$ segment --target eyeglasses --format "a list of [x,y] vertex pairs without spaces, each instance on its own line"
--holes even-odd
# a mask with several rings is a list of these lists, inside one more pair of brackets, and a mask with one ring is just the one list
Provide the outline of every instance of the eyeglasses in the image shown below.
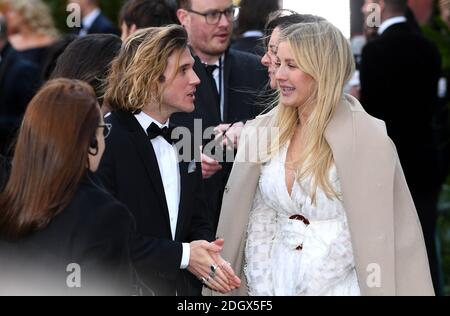
[[103,128],[103,135],[105,139],[109,136],[112,128],[112,124],[101,124],[97,127],[102,128]]
[[227,20],[231,22],[236,21],[239,15],[239,7],[233,6],[223,11],[219,11],[217,10],[204,13],[199,12],[194,10],[188,9],[186,11],[205,17],[205,20],[207,24],[211,25],[215,25],[219,23],[221,19],[222,15],[224,15],[227,19]]

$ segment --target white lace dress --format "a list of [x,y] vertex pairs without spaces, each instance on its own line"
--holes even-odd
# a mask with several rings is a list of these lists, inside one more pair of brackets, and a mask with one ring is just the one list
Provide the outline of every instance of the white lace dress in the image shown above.
[[[248,281],[249,295],[256,296],[289,296],[314,295],[359,296],[360,292],[355,267],[350,234],[347,223],[346,215],[342,202],[337,199],[331,200],[327,198],[324,192],[318,189],[317,194],[317,204],[313,205],[309,196],[302,187],[307,187],[308,181],[296,182],[290,197],[285,182],[285,159],[287,151],[287,146],[268,163],[263,166],[258,189],[250,216],[245,254],[245,273]],[[336,192],[340,192],[340,185],[335,166],[330,172],[330,179]]]

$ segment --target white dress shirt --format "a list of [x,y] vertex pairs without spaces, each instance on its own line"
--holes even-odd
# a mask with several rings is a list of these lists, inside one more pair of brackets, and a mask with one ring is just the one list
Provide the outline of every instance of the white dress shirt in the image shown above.
[[388,19],[383,22],[378,30],[378,34],[380,35],[384,33],[388,28],[396,24],[404,23],[408,22],[407,21],[406,17],[402,16],[396,16],[398,17],[393,17]]
[[92,26],[95,21],[101,13],[101,11],[100,9],[96,9],[90,13],[83,18],[82,20],[82,24],[83,28],[80,31],[79,36],[86,36],[88,32],[88,31]]
[[[211,65],[216,65],[218,68],[214,70],[213,75],[220,98],[220,100],[221,120],[223,121],[224,117],[224,89],[225,91],[224,82],[224,65],[225,55],[222,55],[218,61],[214,64]],[[221,71],[220,69],[220,64],[222,67]],[[205,65],[209,65],[210,64],[204,63]],[[219,87],[221,83],[221,90]],[[222,78],[220,79],[220,73]]]
[[[161,135],[151,140],[156,156],[163,185],[167,204],[169,212],[171,231],[173,240],[175,240],[179,210],[181,191],[181,183],[177,152],[175,147],[167,142]],[[151,124],[154,123],[160,128],[167,127],[169,126],[169,121],[164,124],[160,123],[142,111],[140,114],[134,115],[146,133]],[[190,245],[187,243],[183,243],[183,254],[180,268],[185,269],[189,266],[190,252]]]

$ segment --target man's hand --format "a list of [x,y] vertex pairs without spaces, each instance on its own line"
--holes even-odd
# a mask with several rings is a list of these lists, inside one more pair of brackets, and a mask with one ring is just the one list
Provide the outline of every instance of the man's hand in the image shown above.
[[[221,257],[220,253],[214,252],[216,253],[210,253],[213,258],[218,266],[220,270],[222,270],[227,278],[232,289],[233,290],[239,288],[241,284],[241,280],[240,279],[235,273],[229,263]],[[219,247],[223,249],[224,243],[224,239],[218,239],[212,243]]]
[[195,241],[189,244],[191,250],[188,271],[192,273],[208,287],[215,291],[225,294],[232,290],[229,280],[222,270],[217,265],[211,255],[212,254],[219,254],[222,249],[222,246],[213,243],[209,243],[206,241]]
[[237,149],[239,145],[239,141],[242,131],[244,127],[244,123],[242,122],[237,122],[232,125],[230,124],[222,124],[218,126],[214,129],[217,134],[216,139],[220,137],[223,137],[223,145],[228,147],[231,148]]
[[219,162],[214,159],[209,157],[206,155],[202,153],[201,155],[201,159],[202,173],[203,179],[209,179],[219,171],[223,168],[222,167]]

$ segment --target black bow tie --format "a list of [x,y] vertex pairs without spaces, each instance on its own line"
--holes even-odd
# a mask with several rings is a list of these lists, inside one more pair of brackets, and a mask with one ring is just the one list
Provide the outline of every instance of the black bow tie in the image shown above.
[[171,136],[174,128],[168,127],[159,128],[157,124],[153,123],[152,123],[147,130],[148,137],[151,139],[155,139],[156,137],[161,136],[170,144],[174,144],[174,141]]

